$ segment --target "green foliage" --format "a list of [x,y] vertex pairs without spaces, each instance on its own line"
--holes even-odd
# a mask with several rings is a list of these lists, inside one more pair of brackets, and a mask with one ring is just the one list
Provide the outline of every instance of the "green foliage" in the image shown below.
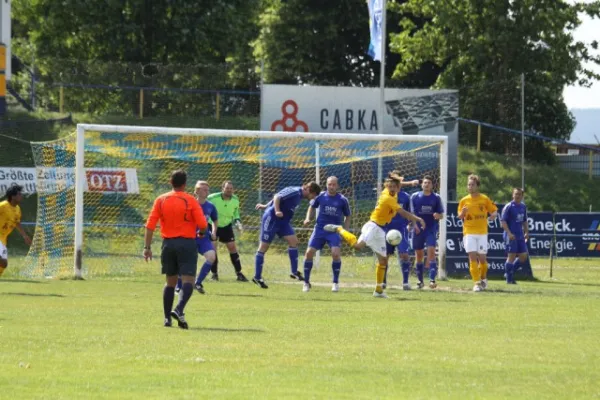
[[425,64],[433,63],[443,69],[436,82],[436,88],[461,88],[461,116],[511,128],[521,128],[521,84],[518,77],[525,73],[525,129],[555,138],[568,139],[575,124],[563,101],[562,92],[566,85],[577,83],[588,85],[600,76],[585,64],[600,65],[600,55],[594,55],[590,48],[597,48],[597,42],[584,43],[573,40],[573,31],[579,26],[578,11],[597,18],[600,13],[600,0],[586,4],[552,0],[518,0],[514,1],[480,0],[437,1],[431,0],[410,0],[403,4],[390,2],[390,10],[403,16],[401,23],[403,32],[391,34],[391,50],[402,56],[394,75],[398,77],[408,76]]
[[[249,42],[256,36],[257,28],[253,20],[260,9],[259,0],[195,1],[104,0],[100,1],[69,0],[58,2],[47,0],[22,0],[14,3],[14,54],[35,68],[37,79],[36,91],[41,107],[57,110],[59,102],[57,84],[61,83],[95,85],[178,88],[227,89],[256,90],[259,81]],[[139,90],[71,89],[65,99],[74,111],[104,114],[109,112],[135,116],[139,108]],[[215,94],[174,93],[165,91],[146,91],[144,114],[149,115],[158,113],[176,115],[188,114],[207,115],[214,114]],[[12,85],[23,94],[28,93],[31,79],[25,71],[18,71]],[[245,104],[238,105],[242,113],[247,112]],[[246,98],[235,103],[245,103]]]
[[[589,210],[590,206],[595,210],[600,210],[600,177],[589,180],[586,174],[568,170],[557,166],[552,166],[527,162],[525,166],[525,200],[530,211],[545,211],[580,212]],[[481,177],[482,185],[481,190],[496,202],[503,204],[511,200],[512,188],[521,186],[521,167],[519,158],[510,158],[487,152],[477,152],[472,149],[461,147],[459,153],[457,192],[458,199],[466,195],[467,180],[468,174],[475,173]]]
[[260,35],[253,43],[255,58],[264,61],[265,71],[265,80],[270,83],[295,84],[368,85],[374,82],[372,62],[366,51],[369,43],[368,12],[364,0],[329,1],[325,2],[318,0],[269,0],[264,2],[266,7],[259,20]]

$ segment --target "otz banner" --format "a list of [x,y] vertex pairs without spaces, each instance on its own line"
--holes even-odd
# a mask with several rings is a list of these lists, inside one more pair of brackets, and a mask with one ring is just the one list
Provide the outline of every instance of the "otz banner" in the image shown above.
[[[530,256],[549,257],[552,246],[552,240],[555,236],[554,255],[558,257],[600,257],[600,213],[570,213],[528,212],[528,224],[530,235],[528,246]],[[447,225],[447,253],[446,266],[449,276],[469,276],[468,262],[462,241],[462,222],[457,216],[457,203],[449,203],[446,221]],[[499,213],[498,219],[488,222],[488,259],[490,276],[502,276],[504,272],[504,263],[506,258],[505,247]],[[520,275],[532,276],[531,268],[528,263],[519,270]],[[504,205],[498,205],[500,212]]]

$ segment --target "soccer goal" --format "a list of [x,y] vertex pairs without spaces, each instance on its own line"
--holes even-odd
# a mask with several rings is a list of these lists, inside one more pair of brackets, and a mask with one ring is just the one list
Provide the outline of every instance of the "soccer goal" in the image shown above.
[[[358,233],[374,207],[382,182],[388,171],[399,170],[406,179],[419,179],[425,174],[433,175],[435,189],[447,203],[447,166],[448,142],[445,136],[302,133],[147,127],[78,124],[76,134],[56,141],[32,144],[38,175],[38,201],[37,228],[26,266],[26,273],[31,276],[69,276],[74,272],[76,276],[128,275],[141,273],[149,268],[141,259],[145,220],[156,196],[170,190],[169,177],[172,171],[181,168],[188,172],[188,191],[192,191],[196,180],[208,180],[212,192],[220,191],[223,181],[231,180],[241,204],[241,217],[245,230],[236,239],[244,270],[253,271],[261,215],[255,208],[256,203],[269,201],[275,193],[287,186],[297,186],[309,181],[321,182],[323,189],[328,176],[338,176],[341,193],[349,199],[352,213],[351,228]],[[277,239],[268,252],[265,272],[269,278],[287,274],[287,245]],[[300,241],[300,252],[305,250],[312,229],[302,225],[308,204],[304,201],[297,211],[293,222]],[[343,272],[373,264],[370,251],[355,252],[345,247],[344,254],[351,255],[356,265],[345,261]],[[444,273],[446,223],[440,223],[439,254],[442,278]],[[220,270],[232,269],[225,248],[220,245]],[[161,247],[155,244],[155,255]],[[408,191],[421,190],[417,186]]]

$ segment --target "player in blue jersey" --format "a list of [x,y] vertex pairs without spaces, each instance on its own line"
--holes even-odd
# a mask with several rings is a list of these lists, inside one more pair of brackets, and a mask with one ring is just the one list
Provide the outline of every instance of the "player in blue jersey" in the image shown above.
[[[408,228],[410,221],[398,214],[394,216],[391,222],[384,227],[384,231],[387,232],[393,229],[398,230],[402,235],[402,241],[397,246],[393,246],[386,242],[386,247],[388,259],[395,253],[396,248],[397,248],[400,261],[400,266],[403,278],[403,290],[411,290],[410,285],[408,281],[409,277],[411,264],[409,252],[410,248],[409,239],[409,232]],[[410,210],[410,195],[402,190],[397,193],[397,200],[399,205],[405,210]],[[419,180],[414,180],[410,181],[401,181],[401,187],[416,186],[419,184]],[[386,274],[384,279],[383,288],[387,287],[387,274],[389,267],[389,263],[386,269]],[[398,171],[393,172],[400,175]]]
[[333,279],[332,292],[339,292],[339,278],[341,267],[341,238],[338,232],[330,232],[323,230],[326,224],[344,225],[344,229],[349,229],[350,219],[350,206],[347,198],[338,192],[338,177],[332,176],[327,179],[327,190],[322,192],[310,203],[304,223],[306,227],[314,218],[315,213],[317,209],[319,210],[316,220],[316,224],[309,241],[309,246],[305,254],[304,271],[304,279],[303,292],[307,292],[311,289],[310,278],[314,255],[327,244],[331,250]]
[[425,256],[424,252],[425,246],[427,249],[427,263],[429,266],[429,274],[430,280],[429,287],[433,289],[437,287],[436,279],[437,271],[436,255],[435,254],[439,225],[438,221],[443,218],[444,210],[444,206],[439,195],[433,192],[433,178],[428,175],[424,175],[422,182],[422,191],[415,193],[411,196],[411,212],[425,221],[426,228],[422,229],[417,226],[414,227],[414,233],[412,243],[416,258],[416,267],[418,282],[418,288],[423,288],[424,262]]
[[[210,271],[212,266],[216,259],[216,252],[212,240],[216,240],[216,236],[218,217],[216,207],[210,202],[206,200],[209,193],[209,184],[205,181],[197,181],[195,188],[195,196],[198,201],[207,220],[208,228],[205,235],[198,235],[196,241],[198,252],[206,259],[195,281],[195,289],[202,294],[206,294],[202,283]],[[179,277],[175,291],[179,293],[183,283]]]
[[514,277],[514,273],[517,269],[516,261],[522,263],[526,262],[528,252],[526,242],[529,237],[526,206],[522,201],[524,196],[524,192],[522,188],[513,188],[512,201],[503,208],[501,216],[501,223],[504,230],[504,239],[507,255],[507,259],[505,264],[506,282],[509,284],[516,284]]
[[288,253],[291,265],[291,272],[290,277],[293,279],[304,280],[304,278],[298,270],[298,240],[291,223],[294,214],[302,199],[312,200],[320,193],[321,189],[319,185],[313,181],[300,187],[287,187],[278,192],[268,204],[256,204],[256,210],[266,210],[262,216],[260,232],[260,243],[255,258],[255,275],[252,281],[263,289],[269,288],[262,277],[264,260],[264,256],[276,235],[283,238],[288,242]]

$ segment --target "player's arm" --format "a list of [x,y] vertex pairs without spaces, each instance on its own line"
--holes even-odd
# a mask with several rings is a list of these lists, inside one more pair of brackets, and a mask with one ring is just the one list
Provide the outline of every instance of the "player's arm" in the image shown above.
[[[414,200],[417,195],[417,193],[415,193],[410,197],[409,202],[409,206],[410,212],[414,214],[415,212]],[[420,230],[417,224],[412,221],[411,221],[408,227],[408,229],[414,229],[415,233],[418,234],[420,233]]]
[[466,216],[468,211],[468,207],[467,206],[463,200],[461,200],[458,207],[459,213],[458,218],[462,220],[464,220]]
[[503,209],[501,216],[501,225],[504,231],[507,235],[509,239],[510,240],[514,240],[515,238],[514,234],[510,231],[510,229],[508,225],[508,220],[510,217],[510,205],[506,205]]
[[509,239],[510,240],[514,240],[515,238],[514,234],[511,232],[506,221],[504,219],[501,221],[501,225],[505,233],[508,235]]
[[498,209],[496,205],[488,198],[488,204],[487,209],[490,214],[489,219],[493,221],[493,220],[497,218],[498,214]]
[[210,217],[212,221],[212,225],[211,240],[215,241],[217,237],[218,221],[218,214],[216,209],[215,207],[211,213]]
[[160,209],[160,204],[163,199],[157,198],[154,203],[146,223],[146,226],[144,238],[144,249],[143,254],[145,261],[152,260],[152,255],[151,246],[153,235],[155,229],[161,214]]
[[344,215],[344,220],[343,225],[345,230],[349,230],[350,229],[350,225],[351,219],[350,215],[346,215],[345,217]]
[[414,187],[419,185],[420,181],[417,179],[410,181],[402,181],[400,186],[403,187]]
[[[201,235],[205,233],[208,226],[207,220],[199,204],[195,201],[191,203],[191,211],[192,215]],[[216,227],[216,223],[215,223],[213,228]]]
[[316,213],[316,209],[312,207],[314,206],[311,204],[308,208],[307,213],[305,219],[303,223],[305,226],[309,224],[314,218]]
[[19,233],[20,233],[24,240],[27,245],[30,246],[32,242],[31,239],[25,231],[22,226],[20,222],[16,224],[16,228]]
[[527,211],[525,210],[524,220],[523,223],[523,227],[524,237],[526,241],[529,239],[529,233],[528,220]]
[[273,201],[273,205],[275,212],[276,217],[282,217],[283,215],[282,211],[280,209],[281,196],[278,194],[274,196]]
[[443,219],[444,217],[444,207],[442,203],[442,201],[440,197],[437,197],[436,212],[433,213],[433,215],[434,219],[439,220]]
[[407,211],[402,208],[399,208],[397,212],[399,214],[406,219],[419,224],[421,227],[421,229],[425,229],[426,225],[423,219]]
[[241,222],[240,212],[239,199],[234,195],[235,200],[236,198],[236,203],[237,203],[233,213],[234,223],[235,227],[241,232],[243,231],[243,226]]
[[343,225],[345,230],[349,230],[350,228],[350,220],[351,213],[350,206],[348,200],[344,196],[344,206],[342,212],[344,216],[344,220]]

